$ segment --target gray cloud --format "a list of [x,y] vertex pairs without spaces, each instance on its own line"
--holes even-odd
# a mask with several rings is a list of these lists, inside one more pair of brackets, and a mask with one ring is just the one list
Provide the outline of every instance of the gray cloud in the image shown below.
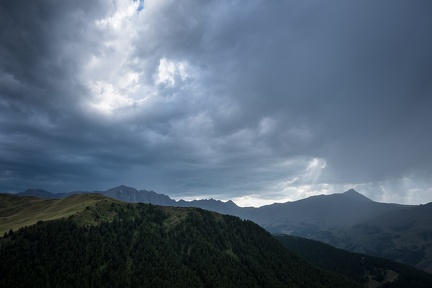
[[143,10],[138,11],[138,2],[120,0],[113,3],[92,1],[68,2],[34,1],[1,4],[0,85],[0,167],[1,191],[20,191],[32,186],[55,191],[104,189],[122,183],[179,197],[216,197],[253,203],[296,199],[318,193],[331,193],[355,186],[376,200],[391,201],[391,196],[407,203],[432,201],[429,195],[432,160],[430,155],[432,119],[430,115],[432,84],[432,39],[429,35],[432,24],[429,14],[431,4],[426,1],[349,1],[250,1],[246,3],[234,1],[145,1]]

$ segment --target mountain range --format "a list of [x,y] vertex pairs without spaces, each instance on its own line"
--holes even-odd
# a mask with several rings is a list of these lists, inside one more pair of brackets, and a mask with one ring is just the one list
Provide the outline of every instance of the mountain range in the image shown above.
[[[34,225],[6,233],[0,240],[0,287],[300,287],[308,288],[345,287],[362,287],[357,282],[343,275],[320,269],[304,260],[288,250],[269,233],[255,223],[232,216],[220,214],[197,208],[187,208],[160,206],[138,203],[126,203],[97,194],[85,194],[72,196],[44,203],[49,210],[57,203],[75,203],[90,204],[82,210],[69,216],[47,221],[40,220]],[[34,197],[6,196],[5,202],[14,201],[7,207],[13,207],[22,201],[30,205],[32,200],[38,201]],[[32,209],[23,210],[15,209],[15,213],[9,209],[9,216],[18,214],[25,218],[39,212]],[[432,283],[432,279],[424,278],[425,283]]]
[[[198,208],[172,207],[138,203],[128,203],[94,193],[81,193],[58,199],[43,199],[30,196],[20,196],[0,193],[0,222],[5,233],[0,239],[0,287],[202,287],[375,287],[394,288],[405,287],[427,288],[432,286],[432,275],[413,267],[388,260],[345,251],[320,242],[293,236],[271,234],[251,221]],[[25,227],[15,228],[26,223]]]
[[[324,242],[349,251],[365,253],[370,255],[384,257],[415,266],[432,273],[432,220],[432,204],[420,205],[404,205],[375,202],[352,189],[342,193],[314,196],[293,202],[277,203],[256,208],[252,207],[240,207],[231,201],[224,202],[212,199],[188,201],[181,200],[177,201],[164,194],[159,194],[153,191],[140,190],[122,185],[103,191],[92,191],[118,200],[135,203],[139,202],[165,206],[186,207],[196,207],[224,214],[228,214],[253,221],[272,233],[300,236]],[[41,197],[50,199],[66,197],[70,195],[88,193],[83,191],[57,194],[38,189],[30,189],[16,195]]]

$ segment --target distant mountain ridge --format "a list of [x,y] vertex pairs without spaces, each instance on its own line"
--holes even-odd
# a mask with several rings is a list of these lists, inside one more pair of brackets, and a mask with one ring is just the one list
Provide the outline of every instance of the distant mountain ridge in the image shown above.
[[254,209],[247,208],[253,215],[258,224],[273,232],[290,234],[294,233],[307,237],[308,230],[327,229],[334,227],[350,226],[380,215],[387,212],[406,208],[410,207],[405,205],[382,203],[375,202],[352,189],[346,192],[337,194],[312,196],[301,200],[290,202],[273,204]]
[[352,189],[342,193],[327,195],[318,195],[295,201],[283,203],[276,203],[257,208],[251,207],[240,207],[230,200],[226,202],[213,199],[187,201],[183,200],[177,201],[164,194],[159,194],[153,191],[141,190],[123,185],[103,191],[95,191],[89,192],[79,191],[55,194],[41,189],[30,189],[15,195],[24,196],[31,196],[50,199],[63,198],[74,194],[91,193],[98,193],[122,201],[133,203],[144,203],[164,206],[195,207],[213,211],[224,214],[229,214],[254,221],[271,232],[291,234],[308,237],[308,230],[326,229],[337,227],[354,225],[388,212],[411,207],[406,205],[379,203],[372,200]]
[[[47,287],[51,286],[110,287],[114,286],[131,287],[149,286],[160,287],[348,287],[384,287],[391,288],[406,287],[427,288],[432,287],[432,275],[409,266],[378,258],[347,252],[316,241],[285,235],[271,235],[253,222],[196,208],[173,207],[138,203],[132,204],[95,193],[80,193],[60,199],[43,199],[30,196],[20,196],[0,193],[0,221],[4,233],[0,240],[0,270],[5,277],[0,277],[0,287]],[[23,278],[21,272],[26,270],[32,266],[37,273],[30,273]],[[128,191],[121,187],[113,193],[128,196]],[[213,200],[209,203],[220,205],[221,201]],[[317,269],[309,263],[322,268]]]
[[187,201],[183,200],[177,201],[164,194],[160,194],[153,191],[143,190],[138,190],[134,188],[122,185],[108,189],[105,191],[76,191],[64,193],[52,193],[48,191],[40,189],[27,189],[26,191],[14,194],[20,196],[32,196],[40,198],[53,199],[61,199],[75,194],[92,193],[98,193],[121,201],[133,203],[142,203],[166,206],[191,207],[195,207],[213,211],[220,213],[236,215],[241,208],[232,201],[231,200],[224,202],[219,200],[211,199]]
[[21,192],[14,195],[23,196],[31,196],[40,198],[51,199],[58,199],[68,197],[65,195],[69,193],[61,193],[55,194],[42,189],[28,189],[24,192]]
[[[384,257],[412,265],[432,273],[432,220],[432,209],[425,209],[431,204],[416,206],[383,203],[379,203],[372,200],[352,189],[342,193],[314,196],[293,202],[277,203],[256,208],[252,207],[240,207],[231,201],[225,202],[213,199],[187,201],[181,200],[177,201],[164,194],[159,194],[153,191],[140,190],[122,185],[103,191],[92,191],[112,198],[127,202],[141,202],[164,206],[187,207],[196,207],[224,214],[232,215],[255,222],[270,232],[299,236],[324,242],[349,251]],[[55,194],[39,189],[30,189],[16,195],[25,195],[52,199],[61,198],[74,194],[91,193],[89,192],[75,192]],[[422,217],[414,216],[420,213]]]
[[142,203],[159,205],[164,206],[175,206],[176,201],[172,199],[166,195],[157,193],[153,191],[142,190],[138,190],[134,188],[122,185],[117,187],[111,188],[104,192],[99,192],[100,194],[116,199],[127,202],[136,203]]

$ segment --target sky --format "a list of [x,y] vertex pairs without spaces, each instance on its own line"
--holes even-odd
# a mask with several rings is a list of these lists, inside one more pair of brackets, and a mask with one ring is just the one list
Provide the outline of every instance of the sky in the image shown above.
[[297,200],[314,195],[340,193],[352,188],[375,201],[414,204],[432,202],[432,1],[372,0],[358,1],[336,0],[247,0],[194,0],[111,0],[0,1],[0,192],[20,192],[32,187],[56,192],[105,190],[122,184],[169,195],[175,199],[230,199],[242,206],[253,206]]

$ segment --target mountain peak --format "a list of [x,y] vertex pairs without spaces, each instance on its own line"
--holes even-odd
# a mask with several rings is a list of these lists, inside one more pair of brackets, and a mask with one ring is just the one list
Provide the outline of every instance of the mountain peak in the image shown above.
[[135,188],[126,186],[125,185],[121,185],[116,187],[106,190],[108,191],[105,192],[112,192],[116,191],[114,192],[132,191],[136,192],[137,190]]
[[341,194],[342,195],[347,198],[354,200],[361,201],[373,201],[362,194],[358,192],[351,188],[347,191]]
[[54,194],[45,190],[39,188],[33,189],[35,188],[31,188],[29,189],[28,189],[24,192],[17,193],[16,195],[21,196],[31,196],[39,198],[43,198],[50,199],[57,198],[57,195]]

